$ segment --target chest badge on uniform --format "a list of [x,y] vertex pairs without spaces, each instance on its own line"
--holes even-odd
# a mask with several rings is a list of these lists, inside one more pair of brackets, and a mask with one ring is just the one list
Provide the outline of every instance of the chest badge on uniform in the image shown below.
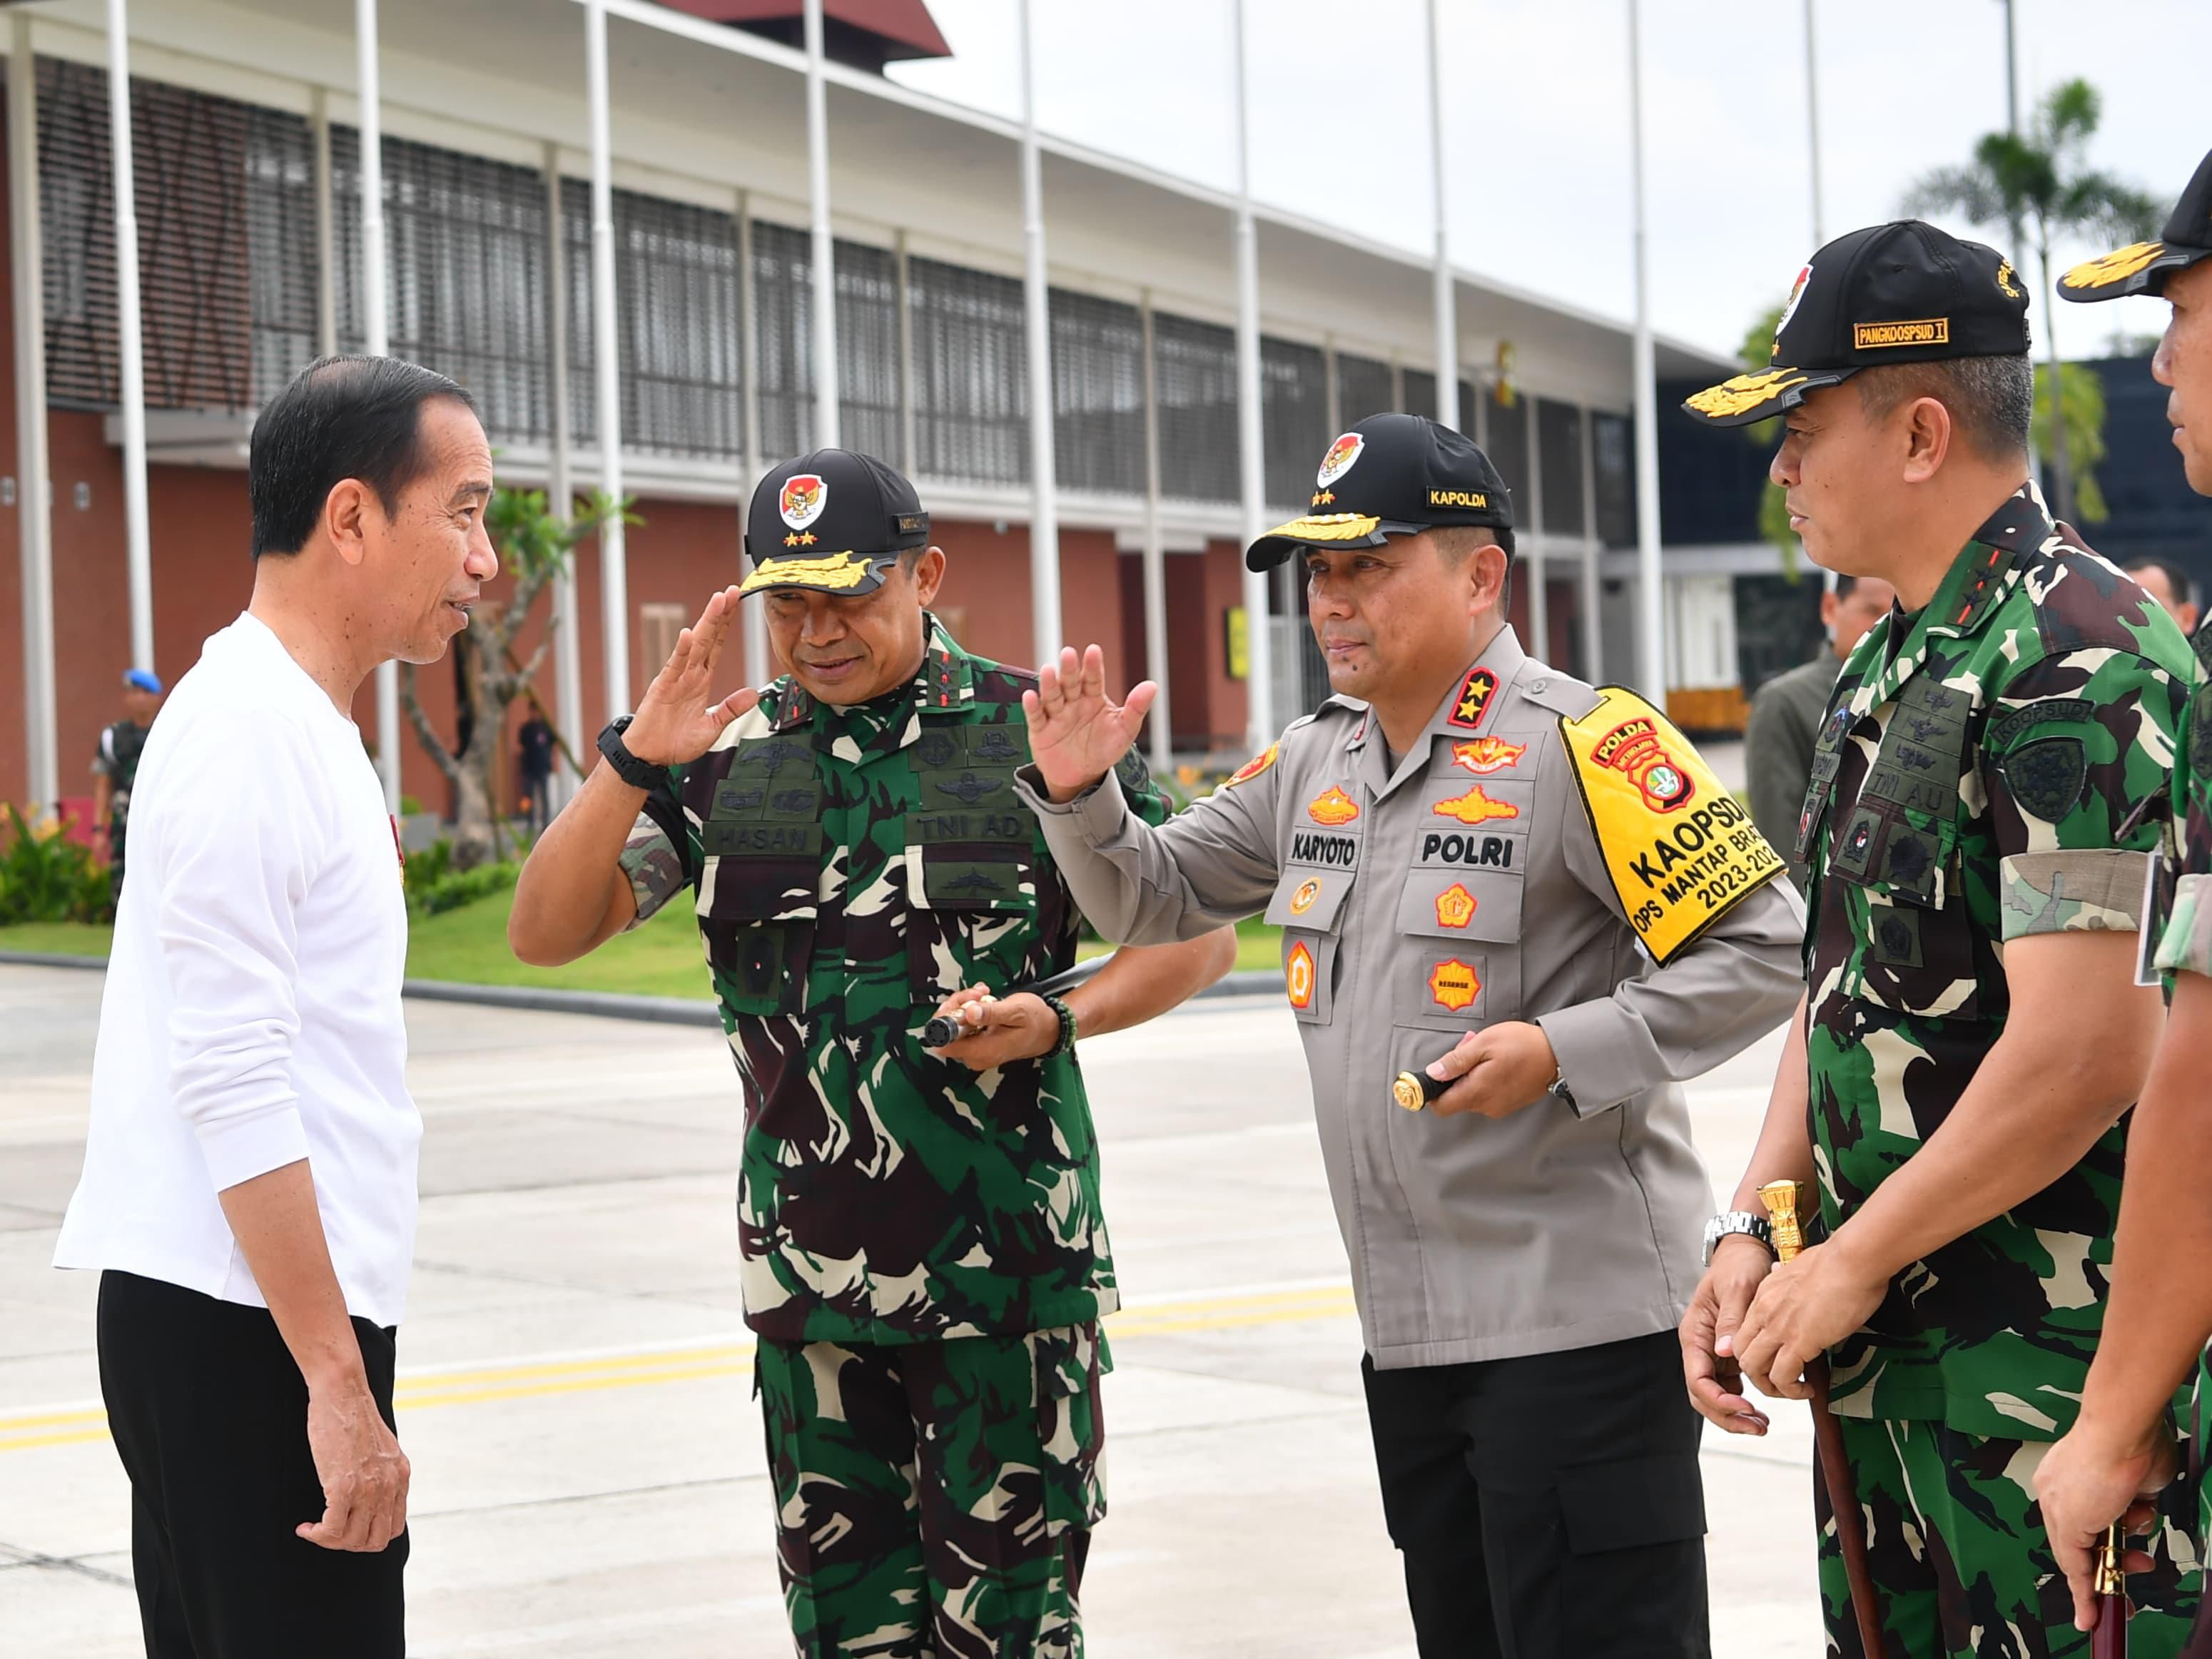
[[1468,963],[1454,958],[1436,964],[1432,969],[1428,981],[1432,998],[1438,1006],[1455,1012],[1464,1010],[1474,1002],[1481,989],[1481,981],[1473,968]]
[[1463,884],[1455,883],[1435,898],[1435,910],[1437,922],[1441,926],[1456,930],[1465,928],[1472,920],[1480,903]]
[[1337,827],[1348,823],[1359,817],[1361,808],[1340,787],[1333,787],[1308,805],[1307,814],[1315,822],[1327,827]]
[[1526,745],[1509,744],[1493,736],[1478,739],[1454,742],[1452,745],[1452,763],[1471,773],[1486,775],[1515,767],[1526,752]]
[[1311,909],[1320,896],[1321,884],[1318,879],[1310,878],[1302,884],[1295,891],[1290,902],[1289,908],[1292,915],[1303,915]]
[[1316,962],[1310,948],[1303,940],[1293,945],[1285,963],[1285,986],[1288,1000],[1294,1008],[1303,1011],[1312,1006],[1316,981]]
[[1508,819],[1519,817],[1519,808],[1510,803],[1493,799],[1479,785],[1474,785],[1461,796],[1433,803],[1431,809],[1432,814],[1449,817],[1472,827],[1496,819]]
[[1498,682],[1495,674],[1486,668],[1477,667],[1468,673],[1456,695],[1448,724],[1472,730],[1480,725],[1498,689]]
[[1669,812],[1688,803],[1697,793],[1691,777],[1663,744],[1655,721],[1639,717],[1623,722],[1598,740],[1592,750],[1592,760],[1626,775],[1636,786],[1650,809]]

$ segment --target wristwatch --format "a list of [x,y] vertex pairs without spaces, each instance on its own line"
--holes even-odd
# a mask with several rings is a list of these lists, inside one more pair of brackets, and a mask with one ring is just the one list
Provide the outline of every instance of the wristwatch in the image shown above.
[[1559,1100],[1578,1115],[1578,1107],[1575,1096],[1565,1079],[1564,1067],[1562,1063],[1557,1068],[1555,1077],[1547,1088],[1547,1093]]
[[639,759],[627,747],[622,738],[635,717],[627,714],[616,717],[600,732],[597,740],[597,748],[617,775],[629,787],[649,792],[667,783],[667,769]]
[[1753,1237],[1771,1253],[1773,1249],[1771,1224],[1766,1218],[1741,1211],[1732,1211],[1716,1215],[1706,1224],[1704,1236],[1704,1263],[1709,1267],[1719,1243],[1725,1237],[1739,1235]]

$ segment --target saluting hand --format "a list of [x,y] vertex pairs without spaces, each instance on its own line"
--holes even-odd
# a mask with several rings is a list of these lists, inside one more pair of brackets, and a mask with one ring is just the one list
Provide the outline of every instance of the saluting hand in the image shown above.
[[712,697],[714,674],[721,651],[739,604],[738,589],[731,586],[713,596],[696,623],[682,631],[673,651],[641,698],[623,741],[638,759],[659,765],[686,764],[708,751],[732,720],[758,705],[760,692],[745,688],[716,702]]
[[1079,659],[1073,648],[1062,649],[1057,667],[1048,663],[1040,668],[1038,688],[1024,693],[1023,704],[1030,733],[1031,757],[1055,802],[1067,802],[1097,784],[1133,745],[1146,715],[1158,694],[1158,685],[1146,680],[1133,687],[1121,705],[1111,703],[1105,696],[1103,650],[1092,643]]

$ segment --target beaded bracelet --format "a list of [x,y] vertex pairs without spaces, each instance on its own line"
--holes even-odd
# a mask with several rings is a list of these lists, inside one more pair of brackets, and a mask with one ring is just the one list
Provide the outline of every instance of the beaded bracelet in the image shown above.
[[1058,1057],[1071,1051],[1076,1044],[1078,1031],[1076,1015],[1065,1000],[1055,996],[1045,995],[1041,999],[1054,1014],[1059,1021],[1060,1033],[1057,1042],[1042,1058],[1047,1060]]

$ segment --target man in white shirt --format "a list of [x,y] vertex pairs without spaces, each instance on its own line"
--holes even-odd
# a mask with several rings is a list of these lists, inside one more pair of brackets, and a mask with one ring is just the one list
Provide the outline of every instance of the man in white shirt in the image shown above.
[[420,1118],[406,1091],[401,1000],[407,927],[396,831],[349,709],[362,684],[383,660],[436,661],[498,565],[483,524],[493,479],[490,448],[467,393],[444,376],[395,359],[339,358],[310,366],[264,410],[250,446],[255,581],[248,611],[207,641],[144,747],[127,835],[133,878],[118,910],[97,1041],[86,1165],[61,1230],[56,1266],[101,1271],[97,1342],[110,1427],[133,1489],[133,1564],[149,1659],[403,1659],[407,1464],[392,1429],[393,1352],[414,1239]]

